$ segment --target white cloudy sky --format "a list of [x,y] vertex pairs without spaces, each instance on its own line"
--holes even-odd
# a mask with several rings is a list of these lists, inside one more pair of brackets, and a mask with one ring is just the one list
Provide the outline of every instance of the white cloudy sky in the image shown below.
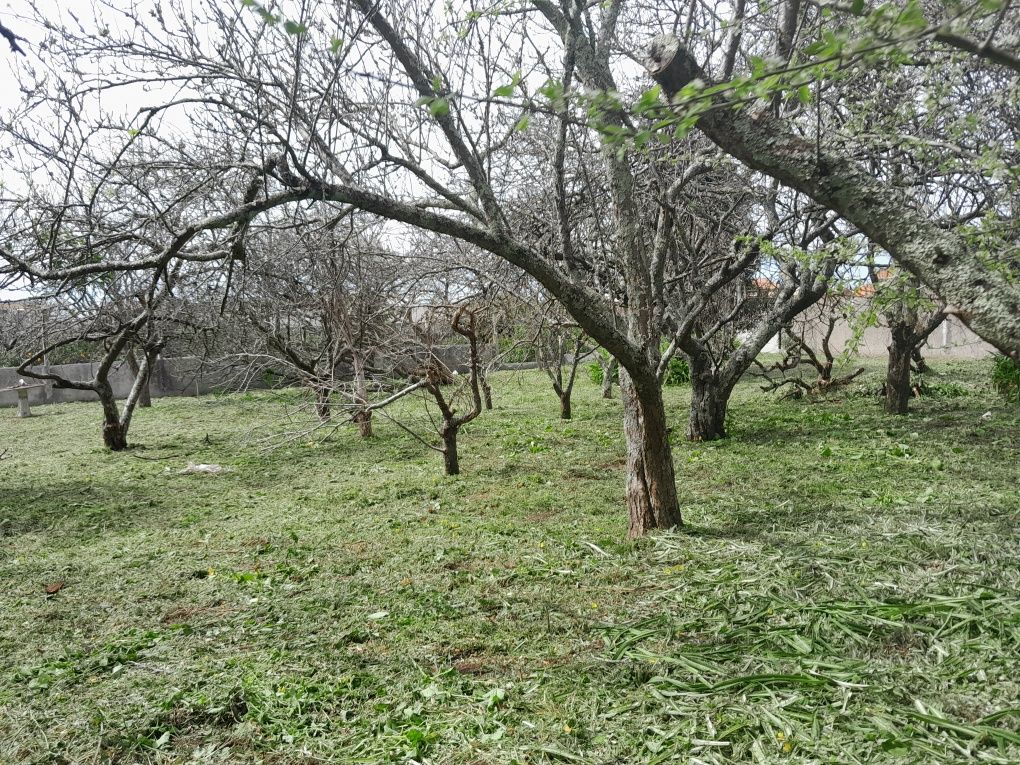
[[[99,13],[102,27],[116,28],[121,16],[93,4],[92,0],[0,0],[0,18],[6,26],[26,40],[20,44],[27,54],[23,56],[12,53],[4,40],[0,53],[0,115],[6,116],[20,104],[22,98],[19,92],[17,72],[26,72],[29,67],[45,69],[53,66],[41,46],[48,31],[32,20],[38,15],[56,24],[66,24],[73,27],[80,23],[87,31],[96,29],[95,17]],[[106,111],[123,109],[124,113],[133,113],[152,100],[152,95],[125,92],[122,88],[114,98],[107,97],[103,105]],[[110,5],[145,6],[144,1],[140,3],[136,0],[109,0]],[[87,74],[90,70],[89,62],[80,60],[75,63],[80,71]],[[80,76],[58,68],[53,74],[73,79]]]
[[[19,86],[19,74],[24,77],[31,68],[42,70],[52,68],[53,64],[41,46],[48,31],[32,19],[40,16],[56,24],[81,25],[86,29],[96,29],[95,17],[97,13],[107,16],[101,20],[103,26],[116,28],[117,15],[101,8],[97,11],[92,0],[0,0],[0,22],[24,39],[20,44],[27,54],[23,56],[12,52],[5,40],[0,39],[0,123],[9,120],[23,107],[25,102]],[[131,118],[142,108],[160,100],[159,87],[149,86],[146,93],[139,87],[118,88],[117,92],[97,95],[97,105],[101,105],[104,113],[121,113]],[[78,73],[72,73],[64,69],[54,69],[51,74],[73,81],[90,72],[89,61],[77,61]],[[17,290],[0,288],[0,300],[22,299],[26,295]],[[123,4],[137,7],[144,4],[144,0],[107,0],[112,5]],[[0,177],[0,189],[5,184],[10,188],[18,179]],[[89,106],[86,102],[83,109],[88,112]],[[72,20],[71,13],[78,21]]]

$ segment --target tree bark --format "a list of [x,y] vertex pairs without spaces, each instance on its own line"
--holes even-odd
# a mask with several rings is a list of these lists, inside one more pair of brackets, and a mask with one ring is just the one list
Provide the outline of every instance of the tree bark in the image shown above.
[[313,384],[315,399],[315,408],[318,419],[322,422],[326,422],[330,420],[331,416],[331,410],[330,397],[331,391],[330,386],[318,383]]
[[629,537],[639,537],[651,531],[679,527],[682,523],[664,404],[659,384],[647,382],[638,389],[624,369],[620,370],[620,386],[624,407],[624,428],[627,452],[627,478],[626,497],[629,514]]
[[18,368],[18,372],[38,379],[53,380],[55,388],[91,391],[97,394],[103,410],[103,442],[112,452],[127,449],[127,435],[135,407],[144,387],[148,385],[149,370],[164,346],[161,341],[148,346],[146,352],[124,406],[123,415],[119,410],[109,378],[116,362],[131,341],[151,318],[151,307],[146,305],[136,317],[121,327],[118,333],[107,344],[104,356],[90,381],[71,380],[55,374],[50,370],[41,372],[31,371],[30,366],[46,355],[49,349],[45,348],[23,361]]
[[441,434],[443,447],[442,447],[444,459],[444,471],[446,475],[458,475],[460,471],[459,464],[457,441],[457,435],[458,427],[444,427],[443,431]]
[[492,391],[490,383],[488,382],[487,375],[482,375],[480,382],[482,392],[484,407],[487,410],[492,410],[493,408]]
[[910,328],[902,325],[891,326],[892,341],[888,347],[888,360],[885,390],[885,411],[890,414],[907,415],[911,396],[910,376],[911,370],[911,353],[915,347],[916,339]]
[[726,438],[725,422],[729,395],[727,390],[721,388],[714,379],[697,382],[692,374],[692,392],[687,437],[691,441],[712,441]]
[[[1014,360],[1020,360],[1020,287],[1004,273],[985,265],[959,234],[942,229],[932,220],[914,208],[899,189],[873,176],[853,158],[801,138],[784,120],[742,106],[707,109],[700,117],[698,127],[722,149],[751,168],[767,174],[843,216],[953,307],[946,312],[957,315],[976,333]],[[661,35],[650,44],[646,69],[671,100],[685,85],[699,79],[709,86],[713,84],[688,50],[673,35]]]
[[[162,342],[146,349],[137,375],[125,401],[119,418],[120,430],[123,435],[126,444],[126,439],[135,410],[139,403],[143,394],[147,391],[152,368],[163,346]],[[96,376],[98,380],[106,381],[105,372]],[[112,411],[117,412],[115,403]]]
[[[366,362],[360,353],[355,352],[353,360],[355,376],[355,389],[356,403],[365,406],[368,402],[367,392]],[[371,438],[373,434],[372,423],[372,410],[364,409],[355,415],[353,419],[357,424],[360,438]]]
[[726,438],[725,419],[729,397],[732,387],[720,379],[720,373],[714,367],[710,355],[701,346],[694,343],[688,343],[688,359],[692,392],[686,437],[692,441],[711,441]]
[[127,449],[127,434],[119,421],[111,421],[105,418],[103,428],[103,437],[104,445],[112,451],[121,451]]
[[120,414],[112,387],[106,380],[99,380],[96,384],[94,389],[99,397],[103,412],[104,419],[102,432],[104,445],[112,451],[121,451],[127,449],[127,430],[121,421]]
[[601,356],[599,358],[599,365],[602,371],[601,395],[605,399],[613,399],[613,376],[617,373],[618,363],[615,359],[610,359],[607,364]]
[[[137,407],[148,408],[152,406],[150,386],[149,385],[149,379],[152,367],[150,363],[145,372],[145,383],[139,394]],[[136,356],[133,348],[126,353],[126,361],[134,377],[137,378],[141,371],[141,365]]]
[[931,369],[922,353],[920,345],[916,345],[911,352],[911,360],[915,371],[919,374],[926,374],[931,372]]
[[558,391],[560,403],[560,418],[563,420],[569,420],[572,418],[571,401],[571,390],[566,390]]

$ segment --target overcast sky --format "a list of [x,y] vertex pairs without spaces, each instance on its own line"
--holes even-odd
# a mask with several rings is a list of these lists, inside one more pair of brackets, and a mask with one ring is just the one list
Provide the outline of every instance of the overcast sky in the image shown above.
[[[44,38],[45,30],[25,19],[32,14],[28,3],[23,0],[0,0],[0,18],[7,27],[26,40],[20,44],[28,55],[22,56],[11,52],[5,40],[0,57],[0,92],[2,96],[0,107],[6,112],[11,108],[18,93],[18,88],[15,72],[17,68],[25,65],[30,60],[36,60],[40,53],[39,44]],[[55,0],[37,0],[37,7],[50,18],[59,19],[61,14],[60,3]],[[86,3],[75,3],[64,3],[65,8],[69,5],[80,5],[86,8]]]
[[[31,20],[35,15],[28,0],[0,0],[0,22],[26,40],[19,43],[27,55],[22,56],[11,51],[5,40],[0,39],[0,120],[6,120],[24,105],[24,97],[20,91],[18,73],[25,74],[30,67],[44,68],[52,65],[41,45],[48,33],[45,28]],[[74,24],[68,13],[73,13],[84,28],[95,29],[93,3],[89,0],[35,0],[34,6],[42,16],[56,24]],[[121,111],[132,116],[142,107],[157,102],[159,98],[158,87],[150,87],[149,93],[143,93],[140,88],[119,88],[115,95],[100,96],[105,111]],[[26,296],[16,291],[0,289],[0,300],[17,299]],[[80,76],[59,68],[53,74],[72,80]],[[89,61],[78,61],[77,65],[81,71],[89,73]],[[102,20],[104,25],[116,27],[117,16]],[[0,178],[2,182],[11,183],[10,178]],[[131,4],[138,5],[137,0],[130,0]]]
[[[54,24],[80,25],[87,30],[98,29],[94,19],[95,9],[91,0],[35,0],[34,4],[25,0],[0,0],[0,21],[26,40],[20,44],[28,55],[24,56],[11,52],[5,41],[0,49],[0,114],[6,116],[22,103],[16,72],[25,72],[28,67],[52,67],[52,61],[46,58],[46,52],[40,47],[48,31],[31,20],[36,15],[31,9],[33,4],[42,16]],[[120,88],[113,97],[107,93],[103,101],[105,111],[121,111],[133,115],[142,107],[155,102],[158,98],[158,86],[150,86],[148,94],[138,89]],[[116,29],[124,17],[107,11],[101,20],[103,27]],[[136,0],[110,0],[115,5],[119,3],[144,9],[147,2]],[[73,81],[80,76],[59,68],[52,73]],[[87,60],[80,60],[75,63],[80,71],[88,74],[92,69]],[[72,12],[77,21],[71,18]]]

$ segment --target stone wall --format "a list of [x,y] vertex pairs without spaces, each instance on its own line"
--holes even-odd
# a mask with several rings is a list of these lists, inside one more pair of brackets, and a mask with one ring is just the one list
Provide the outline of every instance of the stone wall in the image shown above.
[[[197,357],[158,359],[150,379],[150,392],[152,397],[181,396],[195,396],[221,390],[229,386],[232,380],[229,370],[204,363]],[[0,368],[0,389],[16,385],[22,377],[29,384],[44,382],[46,387],[32,389],[29,394],[30,404],[56,403],[82,401],[95,401],[99,398],[90,391],[54,388],[51,381],[43,381],[19,374],[15,368]],[[91,363],[80,363],[32,368],[41,371],[49,371],[75,381],[87,381],[92,379],[99,364]],[[111,376],[111,383],[118,398],[126,398],[133,384],[133,375],[126,363],[120,363]],[[17,394],[11,390],[0,393],[0,406],[15,406],[17,401]]]
[[[150,393],[153,398],[172,396],[193,396],[238,389],[242,379],[227,365],[209,363],[195,357],[158,359],[150,379]],[[54,388],[52,383],[18,374],[16,368],[0,368],[0,389],[16,385],[22,377],[30,384],[45,382],[45,387],[33,388],[29,394],[30,405],[39,404],[86,401],[97,401],[98,397],[90,391]],[[452,370],[462,373],[467,371],[467,349],[465,345],[435,347],[432,352]],[[48,370],[74,381],[87,381],[92,379],[98,364],[80,363],[33,368],[42,371]],[[133,375],[126,363],[120,363],[110,377],[116,397],[125,399],[133,386]],[[17,393],[13,391],[0,392],[0,407],[11,407],[17,405]],[[262,388],[268,385],[260,379],[244,383],[245,388]],[[535,368],[534,362],[527,364],[506,364],[504,368]]]

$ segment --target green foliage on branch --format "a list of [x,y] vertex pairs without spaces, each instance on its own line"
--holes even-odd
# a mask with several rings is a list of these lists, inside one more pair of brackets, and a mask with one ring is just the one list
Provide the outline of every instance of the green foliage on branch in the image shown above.
[[675,386],[686,385],[690,383],[690,370],[688,362],[685,358],[674,356],[669,362],[666,373],[663,379],[663,384],[667,386]]
[[1000,354],[993,357],[992,382],[993,388],[1010,402],[1020,402],[1020,365],[1005,355]]

